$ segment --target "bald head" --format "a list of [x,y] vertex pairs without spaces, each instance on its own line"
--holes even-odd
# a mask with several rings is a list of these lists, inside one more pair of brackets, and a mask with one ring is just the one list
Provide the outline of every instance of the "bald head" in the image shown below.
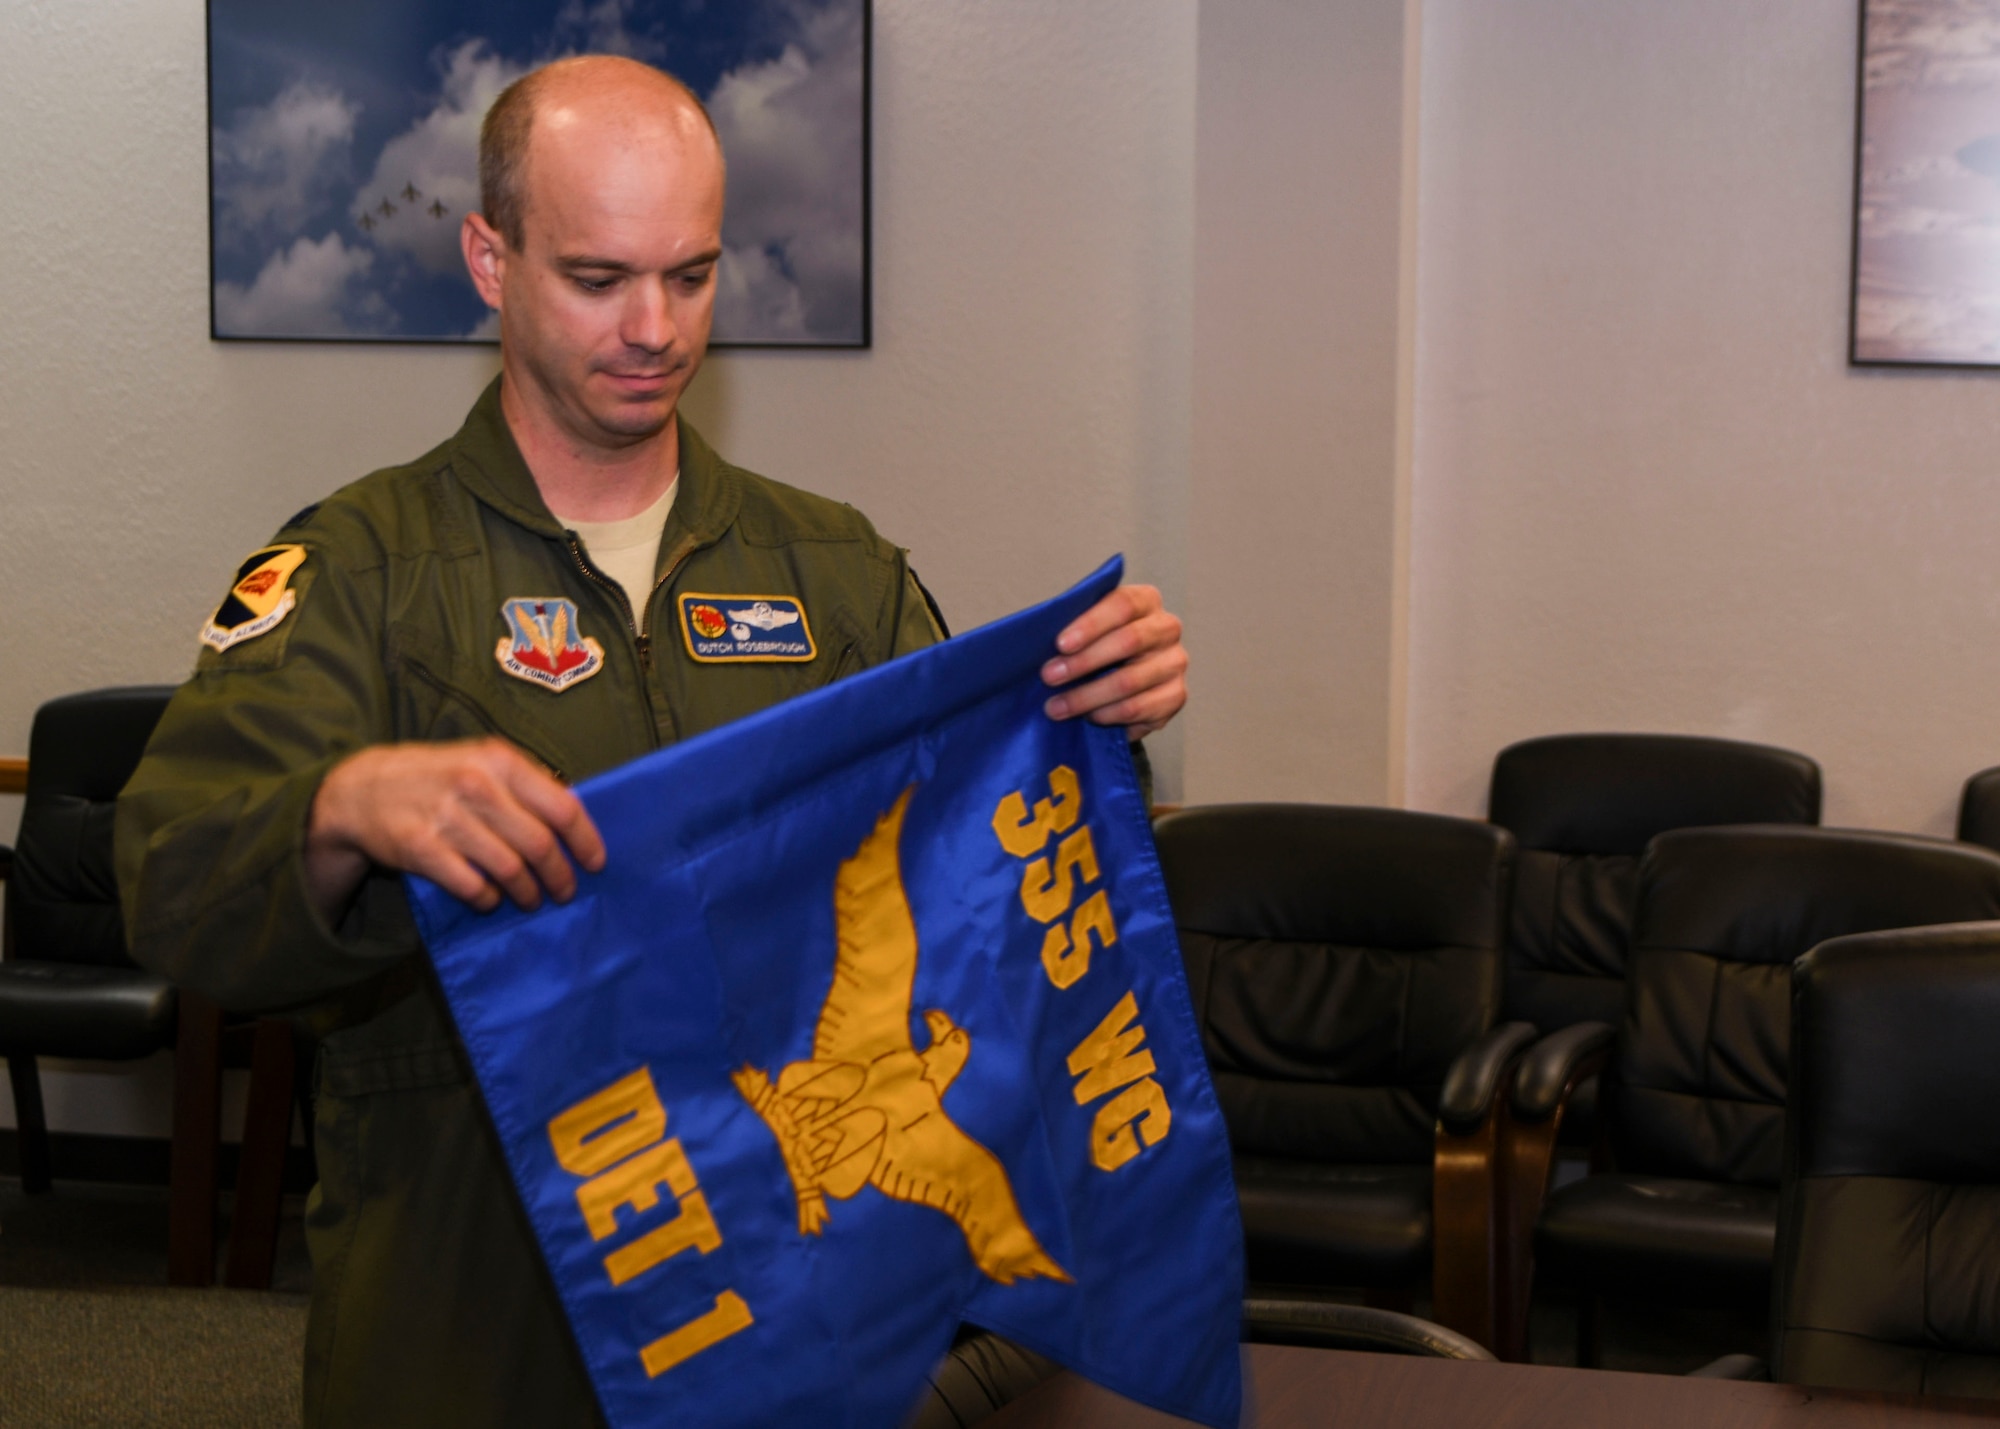
[[531,72],[501,91],[482,123],[479,160],[482,211],[487,221],[517,250],[523,246],[525,217],[529,204],[533,139],[538,129],[581,130],[628,142],[650,140],[710,150],[719,170],[723,161],[713,122],[698,98],[680,81],[653,66],[619,56],[593,55],[559,60]]

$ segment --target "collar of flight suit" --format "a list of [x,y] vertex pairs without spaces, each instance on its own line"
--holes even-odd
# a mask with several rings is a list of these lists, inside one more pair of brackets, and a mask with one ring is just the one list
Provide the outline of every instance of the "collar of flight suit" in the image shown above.
[[[496,377],[478,399],[451,445],[452,467],[477,498],[510,520],[549,539],[566,542],[571,534],[550,512],[510,430],[501,407],[501,378]],[[715,542],[728,530],[741,505],[740,477],[714,451],[684,417],[676,413],[679,430],[679,488],[660,545],[662,564],[692,549]]]

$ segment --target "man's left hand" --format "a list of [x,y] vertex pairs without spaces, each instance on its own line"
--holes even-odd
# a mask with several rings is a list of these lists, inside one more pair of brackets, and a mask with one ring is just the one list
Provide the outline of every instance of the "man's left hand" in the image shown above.
[[1164,727],[1185,704],[1188,657],[1181,642],[1182,622],[1164,608],[1159,590],[1148,585],[1122,586],[1071,623],[1057,638],[1058,656],[1045,664],[1041,673],[1046,684],[1061,687],[1105,669],[1108,673],[1049,698],[1044,708],[1052,719],[1087,716],[1095,723],[1124,726],[1135,740]]

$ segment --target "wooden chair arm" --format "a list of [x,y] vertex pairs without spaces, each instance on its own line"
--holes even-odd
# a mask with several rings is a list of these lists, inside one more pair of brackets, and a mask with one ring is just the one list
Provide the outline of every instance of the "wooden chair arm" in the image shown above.
[[1484,1346],[1493,1347],[1502,1320],[1496,1257],[1499,1239],[1506,1231],[1497,1177],[1505,1105],[1517,1065],[1537,1034],[1529,1023],[1505,1023],[1490,1029],[1459,1057],[1447,1075],[1435,1133],[1433,1171],[1433,1314],[1438,1323]]
[[17,794],[25,794],[27,787],[28,765],[27,758],[0,758],[0,795]]

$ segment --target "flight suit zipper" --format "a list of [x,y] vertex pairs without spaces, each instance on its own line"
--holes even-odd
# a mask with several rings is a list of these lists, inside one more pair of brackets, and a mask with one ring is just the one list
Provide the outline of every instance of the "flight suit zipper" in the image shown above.
[[[646,706],[650,735],[654,748],[660,747],[658,718],[651,687],[652,659],[652,638],[650,632],[640,630],[632,603],[621,585],[599,571],[588,559],[579,537],[573,531],[565,531],[566,543],[573,562],[581,575],[610,594],[624,615],[625,625],[632,637],[640,665],[642,694]],[[648,610],[661,590],[665,588],[680,567],[698,546],[690,541],[674,554],[667,567],[648,594],[645,602]]]
[[625,627],[633,640],[640,667],[641,696],[645,706],[648,737],[652,748],[660,748],[658,721],[653,699],[650,680],[650,644],[639,630],[630,600],[620,584],[599,572],[588,560],[579,537],[573,531],[565,531],[565,538],[568,551],[577,570],[584,578],[609,594],[623,614]]

